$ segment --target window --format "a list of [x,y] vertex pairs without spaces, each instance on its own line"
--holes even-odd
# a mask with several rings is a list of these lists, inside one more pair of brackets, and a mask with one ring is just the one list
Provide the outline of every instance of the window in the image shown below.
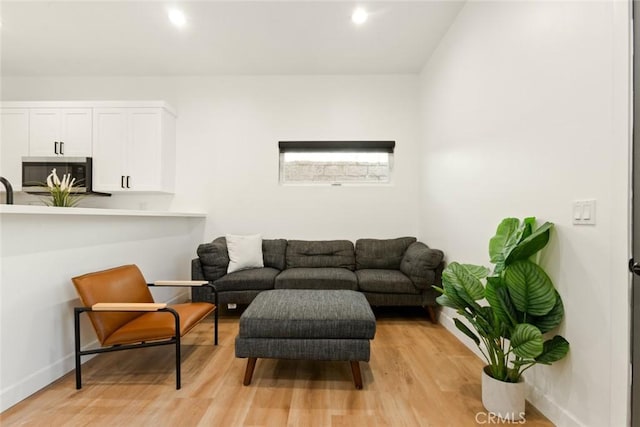
[[369,183],[385,184],[390,182],[395,141],[279,141],[280,159],[280,184],[328,184],[339,185],[345,183]]

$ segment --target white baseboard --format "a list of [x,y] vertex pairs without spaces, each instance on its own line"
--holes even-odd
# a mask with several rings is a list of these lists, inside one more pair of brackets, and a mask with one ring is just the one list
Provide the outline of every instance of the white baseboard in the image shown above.
[[[22,379],[18,382],[2,388],[0,392],[0,412],[3,412],[36,392],[52,383],[75,369],[74,353],[72,351],[60,359]],[[186,299],[184,293],[180,293],[170,299],[167,303],[172,304],[182,302]],[[95,340],[83,346],[83,350],[99,347],[98,340]],[[90,355],[88,356],[83,356],[82,364],[96,356],[97,355]]]
[[[556,425],[576,427],[584,427],[585,425],[578,420],[573,414],[567,411],[551,399],[539,389],[531,384],[526,383],[527,395],[527,399],[531,404]],[[481,353],[475,343],[457,328],[453,320],[455,313],[452,309],[444,308],[439,312],[439,323],[455,336],[460,341],[480,358],[484,361]]]
[[[4,411],[65,375],[74,369],[75,365],[73,352],[47,366],[35,372],[16,383],[2,389],[0,393],[0,411]],[[96,339],[93,342],[84,346],[84,349],[99,345]],[[90,359],[87,356],[86,360]]]

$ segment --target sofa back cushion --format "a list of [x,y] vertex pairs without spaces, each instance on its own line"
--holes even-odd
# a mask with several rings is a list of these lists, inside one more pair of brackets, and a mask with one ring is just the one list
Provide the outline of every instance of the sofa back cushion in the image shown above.
[[347,240],[315,241],[288,240],[286,250],[286,268],[318,268],[331,267],[346,268],[353,271],[355,268],[355,262],[354,247],[352,242]]
[[287,240],[283,239],[263,239],[262,247],[264,263],[265,267],[271,267],[280,270],[284,270],[286,267],[286,256]]
[[355,249],[356,265],[356,269],[392,269],[396,270],[400,269],[400,265],[403,257],[408,247],[418,240],[414,237],[402,237],[394,239],[360,239],[356,241]]
[[[198,246],[197,253],[200,260],[205,280],[216,280],[224,276],[227,272],[229,261],[227,246],[225,237],[218,237],[210,243],[205,243]],[[262,246],[264,266],[282,270],[286,267],[285,255],[287,244],[286,239],[262,239]]]

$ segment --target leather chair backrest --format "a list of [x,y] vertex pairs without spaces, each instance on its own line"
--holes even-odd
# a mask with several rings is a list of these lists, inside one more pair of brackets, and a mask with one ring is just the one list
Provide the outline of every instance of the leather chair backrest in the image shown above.
[[[83,305],[89,307],[96,303],[120,303],[124,302],[139,303],[150,303],[154,302],[145,280],[142,274],[136,265],[126,265],[106,270],[86,274],[72,279],[74,285]],[[88,312],[89,316],[99,340],[102,344],[116,330],[125,324],[143,314],[142,312]]]

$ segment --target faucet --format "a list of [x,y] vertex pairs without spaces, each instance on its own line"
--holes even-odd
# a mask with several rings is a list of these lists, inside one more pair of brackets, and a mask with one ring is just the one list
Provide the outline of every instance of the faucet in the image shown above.
[[11,185],[9,181],[4,177],[0,176],[0,182],[4,185],[6,192],[6,204],[12,205],[13,203],[13,190]]

